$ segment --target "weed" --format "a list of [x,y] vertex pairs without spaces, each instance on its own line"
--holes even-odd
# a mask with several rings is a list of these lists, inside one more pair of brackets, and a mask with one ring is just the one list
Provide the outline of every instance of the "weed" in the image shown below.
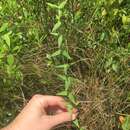
[[[0,86],[0,125],[3,126],[7,124],[10,120],[14,118],[22,106],[30,96],[36,93],[60,95],[65,97],[68,102],[68,109],[71,111],[73,107],[78,107],[80,110],[80,115],[79,119],[74,121],[74,129],[102,130],[110,130],[121,129],[125,130],[129,129],[129,103],[130,105],[129,96],[129,90],[130,54],[130,1],[128,0],[56,0],[30,0],[26,1],[24,0],[20,1],[14,0],[1,0],[0,3]],[[121,122],[119,122],[119,117],[121,117]]]
[[[70,113],[73,108],[73,103],[76,107],[78,105],[76,101],[75,96],[72,94],[71,89],[73,88],[71,88],[73,80],[73,77],[69,76],[68,70],[70,69],[70,63],[69,63],[72,59],[72,57],[70,56],[67,48],[65,42],[64,34],[61,31],[60,33],[60,29],[63,25],[62,21],[62,17],[65,17],[65,5],[66,5],[68,0],[66,0],[62,2],[56,5],[56,4],[47,3],[49,8],[56,10],[57,13],[56,18],[56,22],[53,28],[51,33],[57,40],[58,46],[58,50],[57,50],[53,53],[52,54],[48,54],[47,57],[49,59],[49,63],[47,64],[52,63],[55,67],[56,69],[60,69],[63,73],[62,75],[58,74],[57,73],[58,79],[59,77],[61,81],[64,82],[64,90],[58,93],[58,95],[66,97],[69,99],[68,106],[68,111],[69,109]],[[75,126],[81,129],[79,125],[79,121],[77,120],[74,121]],[[62,61],[64,62],[61,62]]]

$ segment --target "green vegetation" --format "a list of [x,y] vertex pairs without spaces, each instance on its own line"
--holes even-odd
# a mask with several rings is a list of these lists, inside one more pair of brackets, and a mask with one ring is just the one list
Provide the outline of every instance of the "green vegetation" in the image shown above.
[[[1,127],[5,125],[15,117],[22,107],[33,95],[37,93],[63,96],[68,102],[68,108],[77,107],[80,111],[79,119],[73,122],[72,129],[86,130],[130,130],[130,75],[130,4],[130,0],[51,0],[1,0],[0,3],[0,125]],[[71,129],[62,124],[59,128],[59,130]],[[124,121],[118,121],[121,115]]]

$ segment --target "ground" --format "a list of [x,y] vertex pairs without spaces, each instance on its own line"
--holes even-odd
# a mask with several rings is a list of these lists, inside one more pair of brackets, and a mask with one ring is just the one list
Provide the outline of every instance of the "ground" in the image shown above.
[[[78,129],[75,124],[70,127],[66,124],[60,125],[55,129],[62,130],[72,129],[97,130],[129,130],[130,128],[126,122],[129,117],[130,109],[130,80],[129,76],[130,70],[130,23],[130,2],[121,0],[73,0],[69,1],[65,0],[52,1],[48,0],[31,0],[27,1],[21,0],[1,0],[0,3],[0,126],[2,127],[6,125],[20,112],[23,107],[32,96],[37,93],[47,95],[61,95],[72,105],[78,108],[80,112],[78,122],[79,120],[80,125]],[[120,117],[124,118],[125,122],[120,122]]]

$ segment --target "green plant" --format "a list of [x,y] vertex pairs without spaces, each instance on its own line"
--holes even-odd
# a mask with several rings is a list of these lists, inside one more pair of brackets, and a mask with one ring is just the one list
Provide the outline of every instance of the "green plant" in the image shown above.
[[130,116],[126,116],[124,121],[122,125],[122,129],[125,130],[130,130]]
[[[61,74],[57,74],[58,78],[64,83],[64,90],[63,90],[57,94],[61,96],[67,97],[67,99],[69,99],[68,105],[68,109],[71,113],[72,108],[73,110],[73,105],[77,106],[78,104],[74,95],[72,94],[71,89],[72,89],[71,87],[74,80],[74,78],[70,76],[68,72],[71,64],[70,65],[70,60],[71,62],[72,58],[69,54],[65,41],[64,34],[60,31],[60,27],[61,29],[63,25],[62,21],[62,17],[65,16],[65,5],[66,5],[68,0],[64,0],[64,1],[58,4],[58,5],[50,3],[47,3],[48,7],[52,9],[56,10],[57,13],[56,18],[56,22],[53,28],[51,33],[57,40],[58,46],[58,50],[57,50],[52,54],[48,54],[47,57],[49,60],[48,64],[50,65],[50,63],[55,66],[55,68],[60,70],[61,72],[62,70],[62,76]],[[78,119],[74,121],[75,126],[81,130],[83,128],[80,128]]]
[[[57,94],[65,97],[68,103],[68,108],[70,112],[75,107],[79,107],[80,111],[80,115],[79,120],[74,121],[74,129],[78,128],[82,130],[81,125],[86,129],[103,130],[119,129],[118,121],[116,117],[116,113],[125,113],[129,116],[129,102],[126,98],[126,94],[129,90],[130,54],[130,8],[129,10],[130,0],[52,0],[30,0],[26,1],[24,0],[20,1],[14,0],[0,0],[0,16],[1,20],[0,25],[0,125],[3,126],[7,124],[16,114],[28,98],[35,93]],[[121,127],[121,129],[129,128],[128,122]],[[80,108],[78,105],[80,102]]]
[[4,83],[9,77],[9,79],[13,79],[13,77],[17,79],[18,80],[21,78],[21,74],[19,68],[15,63],[15,57],[14,55],[18,54],[21,48],[21,46],[20,46],[14,42],[17,41],[18,38],[19,40],[20,34],[21,33],[15,34],[11,31],[9,31],[9,24],[7,23],[5,23],[1,26],[0,31],[1,35],[0,40],[0,59],[1,69],[4,69],[7,74],[6,76],[8,77],[4,78]]

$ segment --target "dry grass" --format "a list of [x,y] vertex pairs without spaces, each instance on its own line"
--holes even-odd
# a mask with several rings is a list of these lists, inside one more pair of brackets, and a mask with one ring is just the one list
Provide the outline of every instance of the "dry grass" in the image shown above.
[[[76,96],[78,101],[80,102],[80,106],[79,108],[80,112],[79,117],[81,124],[86,130],[119,130],[118,127],[119,123],[118,118],[121,113],[126,111],[129,107],[128,102],[124,100],[128,89],[128,84],[129,79],[127,79],[125,74],[119,75],[115,73],[111,72],[112,73],[106,73],[103,67],[103,63],[105,59],[103,57],[101,49],[97,49],[96,51],[94,50],[85,50],[83,54],[85,54],[77,60],[75,55],[74,57],[75,59],[75,64],[71,69],[71,75],[72,75],[77,79],[73,86],[73,92]],[[43,48],[40,50],[39,48],[36,52],[35,55],[28,57],[22,59],[24,59],[23,68],[24,80],[24,84],[22,88],[26,98],[28,98],[32,95],[36,93],[48,94],[52,94],[54,95],[60,90],[60,86],[62,86],[62,82],[61,82],[54,76],[58,72],[52,68],[47,67],[45,61],[46,63],[45,52]],[[58,127],[59,130],[68,129],[63,127],[67,125],[62,125]],[[97,55],[95,57],[95,54],[99,54]],[[87,54],[84,53],[87,52]],[[122,79],[125,78],[124,80]]]
[[[77,98],[80,104],[78,109],[80,110],[79,118],[81,125],[86,130],[119,130],[119,116],[123,114],[130,114],[130,103],[127,99],[127,95],[130,90],[130,81],[129,74],[130,70],[128,66],[129,59],[127,57],[127,53],[125,56],[125,51],[127,51],[127,47],[128,40],[127,35],[127,31],[123,29],[122,24],[121,17],[118,13],[116,17],[112,15],[114,9],[118,8],[115,4],[109,7],[110,13],[103,17],[101,11],[106,8],[107,2],[101,5],[101,7],[99,3],[93,4],[96,2],[88,0],[75,1],[69,1],[68,5],[66,9],[69,13],[66,19],[63,16],[63,24],[61,28],[60,33],[64,35],[65,45],[69,52],[69,53],[73,60],[72,61],[68,61],[65,63],[72,63],[71,67],[68,74],[75,78],[75,82],[72,87],[72,92]],[[1,83],[0,94],[0,126],[4,126],[15,117],[26,103],[34,94],[38,93],[48,95],[56,95],[59,91],[63,89],[63,83],[58,79],[56,75],[62,73],[59,69],[58,71],[54,66],[47,66],[47,60],[46,55],[51,54],[57,50],[57,42],[55,38],[49,34],[51,31],[55,22],[55,11],[46,10],[44,6],[46,1],[37,0],[39,1],[34,2],[32,6],[35,6],[34,12],[30,11],[33,15],[37,15],[35,20],[28,24],[29,21],[28,18],[23,20],[23,27],[19,28],[20,32],[24,34],[23,37],[25,38],[21,43],[23,47],[21,51],[18,55],[16,53],[16,60],[20,66],[23,77],[23,81],[12,81],[13,86],[7,88],[3,82],[3,76],[6,80],[5,70],[0,70],[0,79]],[[110,59],[112,58],[119,63],[119,68],[118,72],[114,72],[110,66],[111,71],[107,72],[108,68],[105,67],[106,61]],[[33,37],[35,36],[28,36],[29,29],[33,29],[34,26],[39,31],[40,35],[40,41],[34,40]],[[75,130],[78,128],[69,127],[65,127],[69,124],[64,124],[57,127],[57,130]],[[32,5],[22,0],[21,4],[29,9]],[[122,9],[126,8],[125,3],[118,7]],[[103,32],[106,36],[103,41],[101,38]],[[75,16],[79,14],[79,17],[76,21]],[[118,21],[117,25],[114,24]],[[61,62],[59,59],[58,64]],[[57,4],[57,1],[53,2]],[[120,18],[117,21],[117,17]],[[45,33],[45,39],[43,38]],[[24,47],[23,43],[26,45]],[[26,24],[26,20],[28,21]]]

